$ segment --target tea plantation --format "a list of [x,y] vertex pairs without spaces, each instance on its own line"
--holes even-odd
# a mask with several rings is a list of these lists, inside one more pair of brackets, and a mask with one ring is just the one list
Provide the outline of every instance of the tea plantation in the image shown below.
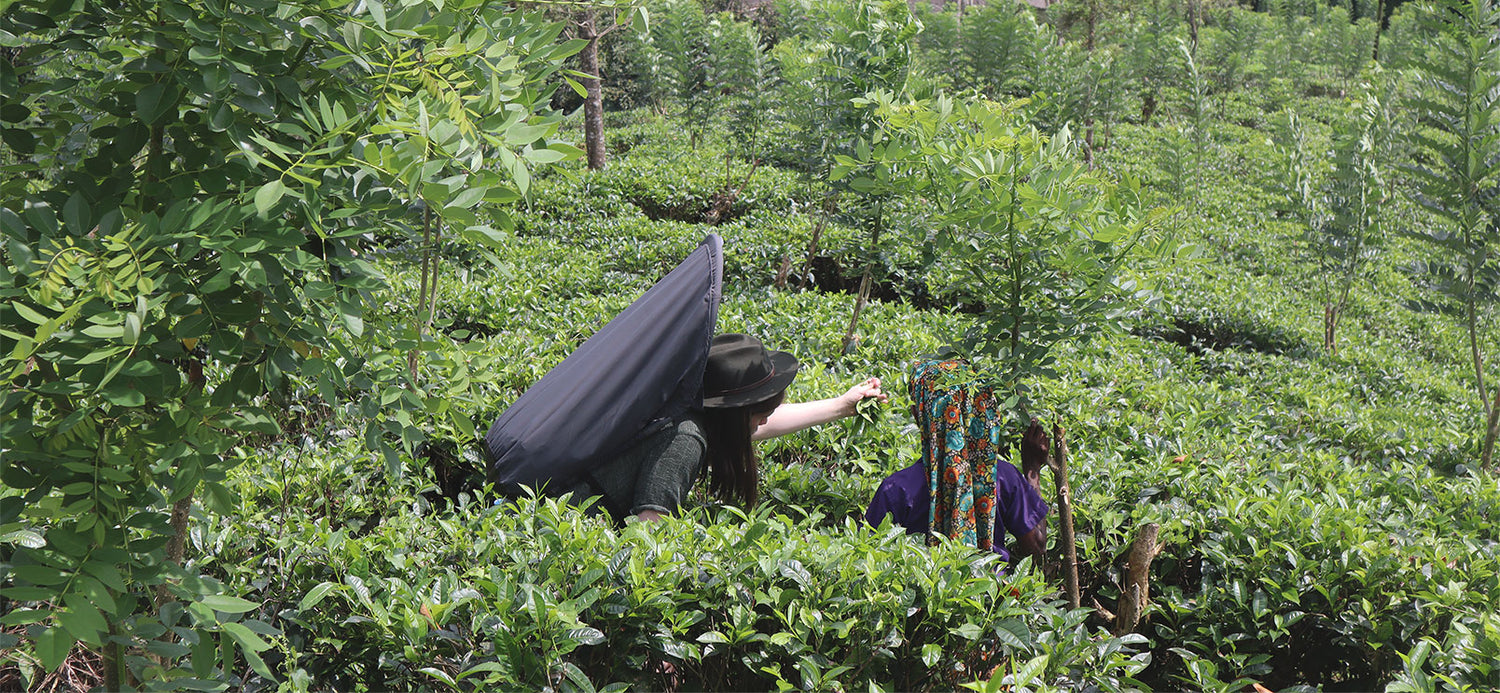
[[[297,30],[292,2],[267,6],[313,54],[337,44],[350,55],[317,84],[363,84],[338,70],[404,75],[402,41],[441,44],[444,18],[496,13],[449,53],[489,51],[486,34],[515,52],[493,86],[497,114],[445,134],[412,111],[408,122],[371,105],[364,155],[329,154],[360,133],[305,123],[353,122],[357,99],[331,96],[319,103],[293,61],[281,65],[305,86],[271,95],[263,126],[218,125],[228,168],[277,170],[222,189],[177,187],[211,102],[179,95],[183,122],[147,120],[135,151],[98,157],[146,171],[165,146],[177,162],[141,176],[118,199],[125,222],[78,210],[68,168],[104,165],[39,134],[34,154],[7,135],[1,283],[0,688],[382,690],[1491,690],[1500,687],[1500,495],[1486,441],[1499,380],[1493,312],[1500,249],[1500,9],[1489,0],[1450,3],[1471,25],[1445,24],[1414,5],[1272,2],[1260,9],[1194,0],[908,11],[905,4],[776,2],[754,16],[686,0],[597,9],[604,69],[603,169],[580,159],[583,78],[566,42],[584,24],[479,3],[335,3],[308,13]],[[858,416],[760,444],[762,501],[752,509],[713,502],[702,489],[680,516],[621,526],[548,497],[501,501],[484,484],[477,437],[531,384],[715,232],[724,239],[724,297],[717,326],[792,353],[803,363],[789,401],[833,396],[867,376],[881,377],[890,401]],[[1055,566],[1062,548],[1054,502],[1048,566],[1003,564],[946,541],[931,546],[897,528],[867,526],[863,510],[882,479],[921,456],[905,374],[916,359],[957,347],[1017,391],[1016,414],[1059,423],[1067,434],[1082,606],[1070,610]],[[1092,304],[1037,291],[1026,308],[1061,318],[1030,357],[974,337],[998,332],[1004,293],[972,284],[1006,250],[989,223],[1033,199],[1014,191],[1048,176],[1077,187],[1062,216],[1095,213],[1129,233],[1083,239],[1057,277],[1110,265]],[[40,132],[42,54],[89,25],[27,15],[44,3],[0,3],[0,117],[9,132]],[[1160,525],[1161,552],[1150,565],[1146,617],[1131,629],[1113,629],[1131,543],[1144,525]],[[1011,162],[993,198],[944,179],[988,155]],[[218,238],[207,230],[223,211],[172,211],[173,195],[243,208]],[[1489,84],[1468,100],[1470,117],[1442,110],[1444,84]],[[380,97],[481,108],[418,85]],[[152,246],[144,239],[175,222],[200,231]],[[490,186],[464,205],[438,203],[468,186]],[[468,86],[443,62],[432,74],[461,93]],[[988,222],[945,205],[1003,210]],[[149,98],[120,96],[123,110],[149,110]],[[132,382],[142,401],[98,381]]]

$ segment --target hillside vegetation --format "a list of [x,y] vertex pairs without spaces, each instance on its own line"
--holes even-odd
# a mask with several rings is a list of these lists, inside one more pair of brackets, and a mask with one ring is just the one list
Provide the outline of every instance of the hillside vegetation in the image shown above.
[[[1500,9],[1487,0],[1452,5],[1464,27],[1405,3],[1380,26],[1376,7],[1274,1],[1266,12],[1208,3],[1063,3],[1041,13],[1010,3],[945,12],[895,4],[775,2],[750,19],[671,0],[649,5],[650,33],[626,27],[603,40],[606,167],[585,167],[577,102],[563,29],[510,11],[482,25],[521,60],[487,98],[517,115],[437,133],[415,109],[359,115],[354,97],[376,82],[339,78],[377,51],[327,68],[343,96],[300,96],[319,132],[266,115],[265,163],[225,154],[226,191],[166,188],[187,165],[119,193],[125,224],[67,202],[89,153],[27,152],[9,135],[0,160],[27,181],[2,185],[5,389],[0,452],[0,684],[32,689],[78,685],[257,690],[1251,690],[1488,690],[1500,686],[1500,485],[1485,464],[1496,370],[1493,261],[1500,228],[1500,89],[1461,70],[1500,74]],[[884,380],[891,402],[838,423],[761,444],[762,502],[747,510],[699,499],[679,517],[621,527],[547,497],[497,502],[484,486],[476,439],[519,394],[711,234],[725,240],[725,293],[717,329],[754,334],[804,363],[788,399],[825,398],[870,374]],[[928,545],[861,519],[877,484],[921,456],[904,379],[913,361],[951,347],[970,356],[1016,394],[1015,415],[1058,422],[1067,432],[1083,608],[1069,609],[1058,577],[1028,562],[1010,571],[958,544]],[[1128,633],[1110,631],[1131,542],[1148,522],[1161,526],[1146,618]],[[243,210],[199,248],[181,236],[147,251],[142,238],[189,216],[207,230],[219,216],[170,211],[172,200],[216,200]],[[977,193],[952,173],[987,155],[1010,164],[993,175],[1009,186],[1060,180],[1071,198]],[[30,59],[17,51],[0,64],[0,94],[29,110],[4,116],[8,132],[39,131],[45,93],[3,87]],[[975,278],[1007,257],[1032,258],[1035,289],[1019,308]],[[377,17],[440,43],[443,5],[410,2]],[[63,246],[89,249],[123,286],[103,288],[88,259],[58,269]],[[181,569],[165,552],[174,503],[188,511]],[[1033,210],[1035,227],[970,214],[980,205]],[[358,128],[392,139],[348,160],[314,147],[365,146]],[[174,373],[152,391],[145,365],[106,369],[138,355]],[[1441,107],[1460,84],[1473,86],[1467,120]],[[185,90],[174,146],[201,124]],[[1029,311],[1024,349],[1008,341],[1011,309]],[[163,143],[145,127],[135,151],[107,158],[119,166]],[[295,249],[321,237],[327,248],[300,273]],[[0,37],[26,43],[18,2]],[[186,278],[146,285],[156,260]],[[145,393],[141,401],[97,382],[105,374]],[[371,3],[344,10],[376,33]],[[244,291],[204,284],[229,271]],[[430,150],[407,149],[419,120]],[[1063,296],[1091,276],[1088,300]],[[345,45],[333,28],[311,45]],[[1006,251],[1006,232],[1036,246]],[[1119,233],[1068,239],[1080,227]]]

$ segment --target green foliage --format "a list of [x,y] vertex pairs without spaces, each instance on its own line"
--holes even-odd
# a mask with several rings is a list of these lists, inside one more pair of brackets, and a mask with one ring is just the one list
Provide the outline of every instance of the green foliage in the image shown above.
[[[916,161],[913,176],[926,185],[917,186],[943,213],[933,238],[939,294],[954,301],[985,306],[979,322],[960,342],[967,356],[980,357],[1006,389],[1018,389],[1023,381],[1051,373],[1051,350],[1059,343],[1085,339],[1099,329],[1120,329],[1127,307],[1148,294],[1135,281],[1140,269],[1127,263],[1147,257],[1142,252],[1163,242],[1153,236],[1166,212],[1144,208],[1133,180],[1121,185],[1087,172],[1066,129],[1049,139],[1009,110],[984,100],[954,102],[942,97],[932,102],[907,105],[881,104],[894,135],[891,147]],[[884,172],[878,167],[873,172],[877,182]]]
[[673,0],[664,4],[659,13],[652,41],[656,61],[660,66],[661,81],[666,93],[680,107],[682,119],[692,136],[695,147],[703,132],[718,115],[719,90],[714,78],[712,63],[714,57],[708,31],[708,20],[700,3],[695,0]]
[[[704,15],[710,113],[695,144],[681,121],[645,110],[610,114],[611,170],[539,166],[569,153],[547,108],[554,58],[571,50],[544,22],[450,0],[337,7],[138,4],[135,11],[10,2],[0,22],[0,227],[4,230],[0,421],[0,687],[49,687],[90,647],[126,664],[119,686],[338,689],[1102,689],[1495,688],[1498,496],[1473,439],[1473,360],[1464,316],[1411,310],[1432,297],[1402,269],[1441,258],[1420,235],[1458,232],[1442,215],[1398,194],[1370,213],[1369,187],[1405,184],[1390,172],[1404,163],[1443,172],[1443,150],[1376,146],[1369,97],[1349,81],[1371,28],[1312,0],[1269,2],[1271,13],[1205,6],[1193,80],[1177,50],[1189,6],[1160,2],[1102,15],[1093,55],[1050,38],[1018,3],[917,16],[930,31],[904,40],[900,7],[830,29],[831,7],[785,0],[757,16],[773,64],[761,65],[748,23]],[[713,229],[726,237],[726,282],[719,329],[751,332],[804,361],[790,398],[823,398],[870,374],[882,377],[893,401],[854,418],[762,444],[764,502],[753,513],[709,505],[662,525],[621,528],[548,500],[492,506],[464,475],[480,469],[472,441],[482,426]],[[1048,282],[1033,307],[1067,314],[1079,288],[1110,285],[1092,338],[1056,341],[1021,388],[1069,429],[1084,602],[1111,606],[1121,590],[1124,553],[1141,522],[1161,523],[1166,547],[1152,567],[1150,617],[1135,635],[1112,639],[1093,610],[1067,612],[1031,567],[996,581],[992,561],[858,522],[879,479],[919,456],[902,381],[909,360],[995,324],[1007,295],[964,274],[1014,266],[1007,239],[1039,243],[1024,260]],[[1016,100],[979,115],[955,106],[942,141],[974,159],[927,174],[932,155],[896,136],[877,110],[924,99],[931,79]],[[1149,220],[1148,206],[1187,202],[1192,209],[1171,219],[1170,236],[1193,244],[1198,261],[1156,264],[1127,257],[1111,283],[1078,279],[1124,246],[1072,237]],[[1332,257],[1363,257],[1336,355],[1318,348],[1319,270],[1319,237]],[[903,99],[844,89],[836,62],[853,66],[871,35],[910,65]],[[1382,59],[1441,65],[1454,45],[1407,3],[1381,38]],[[650,80],[662,55],[643,34],[606,59],[606,73],[643,76],[617,94],[678,109]],[[175,533],[165,510],[198,475],[185,569],[158,548]],[[1267,136],[1281,111],[1298,113],[1302,163],[1291,172]],[[854,277],[873,267],[859,340],[838,358]],[[1086,172],[1067,121],[1114,131]],[[1337,239],[1396,221],[1413,229],[1354,255]],[[719,215],[727,167],[755,157],[763,163]],[[825,141],[849,168],[834,186],[811,157]],[[1443,117],[1427,112],[1419,137],[1453,148]],[[1142,308],[1125,300],[1130,279],[1162,296]],[[878,199],[883,233],[872,250],[868,221]],[[805,290],[785,290],[787,273],[815,275]],[[160,157],[152,159],[152,124],[162,124]],[[166,606],[152,604],[159,582],[171,584]],[[808,269],[793,267],[821,237]]]
[[1394,80],[1385,80],[1383,86],[1367,86],[1361,99],[1351,104],[1349,113],[1336,125],[1331,152],[1313,149],[1307,131],[1295,114],[1288,112],[1283,148],[1289,162],[1289,196],[1301,221],[1305,226],[1307,246],[1315,268],[1314,278],[1324,314],[1324,347],[1336,352],[1336,329],[1355,283],[1365,279],[1370,259],[1383,250],[1388,232],[1389,213],[1384,210],[1394,191],[1391,168],[1397,137],[1394,107]]
[[[714,47],[716,80],[728,103],[724,109],[729,140],[727,154],[737,154],[743,159],[753,162],[760,160],[769,148],[768,140],[776,113],[773,101],[779,76],[769,54],[765,50],[760,32],[750,23],[734,21],[729,13],[721,13],[710,24],[710,35]],[[725,186],[732,185],[726,178]]]
[[[964,547],[946,545],[930,551],[895,530],[833,519],[837,532],[816,531],[830,520],[817,513],[789,516],[724,508],[700,511],[680,520],[615,529],[556,501],[525,499],[494,507],[467,502],[444,514],[415,513],[386,516],[368,533],[350,533],[333,518],[283,514],[284,529],[248,534],[222,524],[205,531],[222,556],[255,556],[277,578],[264,584],[265,598],[284,605],[286,669],[297,679],[370,689],[442,688],[458,689],[680,685],[692,689],[819,687],[950,688],[1011,659],[1047,658],[1041,680],[1095,679],[1119,689],[1149,660],[1133,651],[1140,638],[1112,638],[1084,626],[1081,612],[1069,613],[1048,598],[1049,586],[1029,570],[1002,581],[995,577],[993,559],[979,561]],[[247,487],[246,509],[256,516],[279,504]]]
[[1139,120],[1143,123],[1149,122],[1158,107],[1158,99],[1162,89],[1178,82],[1174,68],[1176,64],[1176,46],[1173,40],[1174,30],[1181,25],[1181,17],[1169,7],[1154,7],[1153,14],[1128,25],[1120,46],[1121,60],[1134,83],[1134,90],[1143,102]]
[[1305,58],[1314,48],[1313,22],[1301,14],[1291,12],[1278,17],[1281,21],[1273,23],[1270,39],[1260,46],[1262,63],[1266,66],[1268,75],[1288,85],[1290,89],[1300,92],[1306,88],[1310,68]]
[[1210,98],[1209,85],[1200,72],[1192,50],[1186,42],[1179,40],[1178,51],[1183,66],[1186,102],[1180,123],[1180,128],[1188,144],[1187,157],[1182,165],[1184,169],[1184,177],[1190,184],[1181,188],[1191,203],[1196,204],[1201,196],[1201,172],[1210,153],[1211,135],[1208,125],[1210,114]]
[[1228,92],[1250,85],[1252,77],[1258,76],[1259,70],[1256,61],[1256,48],[1269,28],[1267,18],[1260,14],[1246,13],[1228,13],[1223,27],[1206,27],[1200,32],[1201,52],[1208,76],[1216,92]]
[[1500,269],[1490,258],[1500,241],[1500,197],[1495,192],[1500,183],[1500,44],[1494,40],[1500,24],[1500,6],[1488,0],[1444,3],[1424,16],[1424,25],[1435,39],[1433,50],[1415,64],[1422,90],[1411,102],[1423,127],[1412,136],[1427,157],[1409,169],[1416,180],[1415,200],[1442,221],[1440,227],[1415,229],[1415,236],[1430,246],[1430,258],[1420,268],[1433,296],[1430,306],[1462,314],[1469,333],[1477,392],[1491,416],[1485,433],[1484,462],[1489,463],[1497,429],[1495,416],[1500,407],[1489,403],[1479,336],[1500,293]]
[[1351,21],[1345,8],[1333,7],[1327,20],[1321,27],[1322,50],[1332,68],[1332,75],[1342,90],[1348,91],[1364,69],[1374,58],[1374,42],[1378,28],[1375,22],[1369,19]]
[[849,155],[859,141],[869,141],[877,133],[867,110],[854,102],[875,90],[901,93],[907,85],[911,64],[911,41],[922,29],[904,2],[893,0],[861,0],[855,3],[823,2],[811,6],[820,20],[819,33],[778,44],[776,54],[788,89],[781,100],[789,107],[788,121],[796,124],[796,148],[802,158],[804,170],[819,177],[827,171],[836,155]]
[[960,74],[965,78],[955,86],[975,88],[994,99],[1021,94],[1021,87],[1040,66],[1037,58],[1040,45],[1046,41],[1046,35],[1041,32],[1030,12],[1021,7],[1019,3],[996,3],[976,6],[966,14],[961,39],[960,59],[950,64],[963,66]]
[[572,156],[572,148],[546,144],[557,120],[532,117],[551,93],[541,82],[576,45],[556,42],[560,28],[527,15],[485,10],[482,3],[411,3],[387,10],[380,2],[335,10],[316,4],[158,2],[60,8],[17,2],[0,19],[5,37],[28,36],[3,62],[4,140],[14,162],[0,186],[6,307],[0,314],[9,348],[1,361],[5,491],[0,494],[0,531],[6,536],[4,597],[13,607],[8,625],[25,624],[43,670],[55,669],[76,640],[103,651],[106,689],[136,685],[214,688],[238,681],[245,661],[258,677],[275,678],[264,658],[275,630],[249,613],[258,605],[219,593],[220,585],[180,566],[168,543],[185,539],[183,525],[168,520],[175,504],[183,521],[196,496],[211,510],[226,511],[236,502],[225,482],[242,442],[283,432],[271,410],[285,405],[291,375],[311,375],[338,391],[341,331],[358,337],[365,327],[363,306],[382,280],[359,248],[371,231],[400,226],[403,207],[421,201],[438,223],[475,242],[489,242],[509,218],[503,211],[477,213],[479,203],[512,201],[527,190],[530,167]]
[[1037,65],[1049,66],[1033,73],[1031,78],[1032,98],[1035,102],[1032,119],[1042,131],[1050,134],[1059,133],[1065,126],[1083,132],[1097,126],[1102,128],[1114,120],[1121,103],[1120,88],[1123,76],[1112,54],[1106,51],[1088,51],[1074,44],[1057,42],[1045,31],[1041,34],[1036,60]]

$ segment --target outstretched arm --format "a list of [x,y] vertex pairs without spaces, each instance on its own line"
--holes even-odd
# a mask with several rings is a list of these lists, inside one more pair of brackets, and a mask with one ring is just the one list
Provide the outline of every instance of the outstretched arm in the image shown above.
[[853,415],[860,401],[873,398],[881,402],[888,401],[888,395],[881,390],[880,379],[872,377],[856,385],[837,397],[807,402],[793,403],[784,403],[773,411],[765,423],[756,429],[752,435],[752,440],[763,440],[803,430],[813,426]]

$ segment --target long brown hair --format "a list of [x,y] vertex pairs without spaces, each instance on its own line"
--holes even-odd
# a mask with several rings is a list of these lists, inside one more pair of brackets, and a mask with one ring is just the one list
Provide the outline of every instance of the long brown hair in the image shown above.
[[722,501],[738,503],[747,509],[757,503],[759,475],[757,457],[751,439],[751,422],[754,417],[767,415],[782,403],[785,394],[784,390],[770,399],[745,406],[729,408],[704,408],[700,418],[707,443],[706,457],[709,463],[709,489],[713,496]]

